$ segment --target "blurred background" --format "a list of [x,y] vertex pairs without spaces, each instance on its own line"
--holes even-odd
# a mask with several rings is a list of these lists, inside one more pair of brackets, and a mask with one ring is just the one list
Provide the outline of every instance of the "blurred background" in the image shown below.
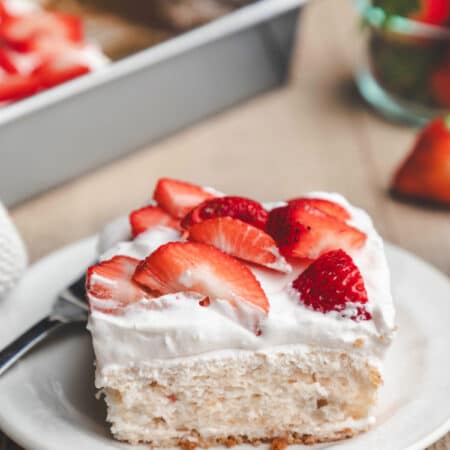
[[[205,65],[201,58],[184,62],[185,72],[161,72],[145,69],[159,53],[140,56],[139,50],[164,41],[164,51],[176,53],[170,38],[219,16],[218,28],[244,26],[249,17],[243,2],[235,1],[212,3],[189,1],[190,9],[164,9],[156,2],[154,11],[142,17],[136,1],[126,15],[122,12],[125,2],[100,2],[92,9],[86,2],[54,1],[45,5],[53,10],[85,15],[89,38],[98,44],[109,60],[120,60],[111,65],[110,75],[103,64],[88,67],[93,73],[47,92],[10,104],[2,85],[12,80],[23,89],[23,78],[7,78],[6,69],[0,75],[0,98],[6,103],[0,113],[0,198],[7,202],[13,220],[25,242],[32,263],[62,246],[95,233],[112,219],[148,202],[157,179],[166,176],[214,187],[223,192],[251,197],[263,201],[286,199],[311,190],[337,191],[369,212],[383,237],[425,259],[448,275],[450,270],[450,140],[444,136],[440,142],[426,141],[440,148],[438,162],[418,161],[419,171],[438,170],[430,179],[441,182],[411,196],[422,201],[407,201],[391,194],[393,176],[413,148],[420,127],[425,126],[432,117],[442,115],[450,105],[449,1],[417,1],[353,2],[349,0],[314,0],[301,7],[297,29],[297,14],[280,11],[276,22],[259,26],[252,36],[242,28],[240,34],[249,47],[255,35],[261,53],[232,53],[241,46],[230,34],[220,51],[230,58],[225,66],[214,53]],[[72,78],[75,72],[57,72],[54,85]],[[215,35],[211,28],[199,28],[193,40]],[[14,52],[23,53],[16,44],[0,48],[14,60]],[[436,450],[450,449],[449,435],[430,449]],[[203,85],[194,84],[200,66]],[[290,31],[296,32],[290,58]],[[45,76],[41,86],[54,87]],[[422,17],[414,16],[417,8],[424,8]],[[39,90],[22,92],[17,100]],[[273,72],[264,64],[270,59]],[[278,0],[282,5],[296,2]],[[200,50],[189,53],[194,59]],[[261,8],[261,21],[267,11]],[[104,13],[105,4],[112,12]],[[5,441],[4,448],[14,448]],[[38,53],[43,51],[39,41]]]
[[[354,83],[355,74],[366,67],[368,31],[364,29],[358,8],[349,0],[317,0],[309,3],[302,10],[286,84],[202,121],[151,145],[142,147],[119,160],[84,174],[42,194],[20,202],[12,207],[12,216],[27,244],[32,261],[67,243],[94,233],[109,220],[147,201],[157,178],[169,176],[212,186],[225,192],[250,196],[262,201],[288,198],[310,190],[339,191],[352,202],[368,210],[383,236],[421,256],[448,274],[450,270],[450,217],[447,209],[398,202],[388,194],[393,173],[411,149],[418,129],[384,119],[362,100]],[[38,156],[47,149],[38,142],[30,142],[27,151],[37,158],[33,172],[41,168],[55,172],[59,170],[56,162]],[[132,127],[133,120],[142,120],[148,128],[165,104],[158,103],[151,106],[154,116],[128,119],[127,123]],[[190,94],[188,108],[202,101],[202,90]],[[76,157],[81,158],[84,152],[75,139]],[[213,84],[211,89],[220,90],[222,86]],[[10,177],[20,184],[21,176]],[[103,118],[89,118],[94,122]]]

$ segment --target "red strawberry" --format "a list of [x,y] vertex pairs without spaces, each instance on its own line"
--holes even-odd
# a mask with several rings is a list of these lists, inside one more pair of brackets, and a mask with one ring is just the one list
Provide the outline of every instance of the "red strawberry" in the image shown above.
[[36,93],[41,89],[41,85],[39,79],[33,76],[28,76],[17,74],[13,74],[2,77],[0,84],[0,102],[7,101],[16,101]]
[[130,223],[133,235],[135,237],[148,229],[159,225],[177,229],[179,229],[179,222],[173,218],[159,207],[150,205],[131,212],[129,218]]
[[449,20],[450,16],[450,4],[449,0],[420,0],[420,5],[418,10],[408,16],[412,19],[415,20],[432,25],[443,25]]
[[189,230],[189,239],[211,245],[226,253],[244,260],[284,272],[290,272],[290,267],[279,253],[275,242],[271,236],[259,229],[240,220],[234,219],[230,217],[217,217],[193,225]]
[[160,178],[157,184],[153,196],[160,207],[174,217],[180,219],[186,215],[191,209],[195,207],[203,201],[207,199],[215,197],[215,195],[208,192],[199,186],[190,183],[167,178]]
[[183,219],[181,224],[184,228],[188,228],[192,225],[211,218],[228,216],[242,221],[264,230],[267,222],[268,213],[261,204],[253,200],[241,197],[231,196],[227,196],[208,200],[202,203],[194,209]]
[[267,227],[268,233],[275,239],[282,254],[289,257],[315,259],[325,252],[341,248],[350,252],[363,246],[367,236],[357,229],[307,204],[292,204],[287,206],[276,208],[270,212]]
[[10,15],[3,1],[0,0],[0,24],[6,19],[10,17]]
[[348,221],[351,217],[349,213],[345,208],[338,204],[334,202],[325,199],[317,198],[296,198],[288,201],[289,206],[295,204],[297,205],[309,205],[317,209],[342,221]]
[[36,69],[33,74],[38,77],[41,83],[44,88],[50,88],[90,72],[90,68],[86,65],[67,61],[60,61],[57,59],[45,63]]
[[332,311],[337,311],[344,317],[359,321],[371,319],[371,315],[363,306],[368,300],[367,294],[361,273],[350,256],[342,250],[335,250],[324,254],[315,261],[293,282],[292,286],[300,295],[300,301],[312,309],[325,313]]
[[239,302],[248,302],[268,313],[269,304],[265,294],[259,283],[251,271],[243,264],[236,259],[208,245],[190,242],[173,242],[162,246],[140,263],[133,278],[139,285],[162,294],[181,292],[195,292],[208,296],[210,300],[219,299],[228,300],[234,307]]
[[116,256],[111,259],[90,267],[87,272],[86,289],[91,310],[96,310],[108,313],[115,313],[121,308],[138,301],[143,298],[148,298],[151,296],[131,279],[139,262],[139,261],[133,258],[122,256]]
[[42,36],[52,36],[56,39],[61,39],[73,42],[81,42],[83,39],[83,28],[81,20],[77,16],[54,12],[49,12],[37,11],[16,16],[10,16],[5,18],[0,29],[0,38],[15,49],[21,51],[28,51],[34,40]]
[[19,73],[18,69],[12,57],[12,52],[4,47],[0,47],[0,68],[4,70],[6,73],[11,74],[15,74]]
[[439,118],[434,120],[420,133],[412,151],[400,167],[395,175],[393,182],[393,191],[398,194],[415,199],[420,199],[450,205],[450,115],[445,118]]

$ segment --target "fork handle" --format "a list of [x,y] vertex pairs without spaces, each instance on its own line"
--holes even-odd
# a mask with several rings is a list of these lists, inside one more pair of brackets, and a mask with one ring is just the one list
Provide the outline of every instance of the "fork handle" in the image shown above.
[[0,376],[32,348],[56,329],[65,324],[61,321],[59,319],[47,316],[32,326],[20,336],[0,351]]

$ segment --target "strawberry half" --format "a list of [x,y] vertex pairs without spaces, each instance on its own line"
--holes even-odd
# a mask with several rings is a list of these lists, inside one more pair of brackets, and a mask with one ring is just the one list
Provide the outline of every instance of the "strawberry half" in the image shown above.
[[44,88],[50,88],[78,77],[86,74],[90,72],[90,68],[86,65],[73,62],[59,60],[56,57],[55,59],[39,66],[33,73],[33,75],[37,76]]
[[394,193],[407,197],[429,201],[446,205],[450,205],[450,116],[435,119],[420,133],[412,151],[397,171],[392,184]]
[[129,218],[133,236],[135,237],[152,227],[159,226],[165,226],[170,228],[179,229],[179,222],[160,208],[156,206],[150,205],[131,212]]
[[243,263],[211,246],[200,243],[188,242],[178,242],[163,245],[139,264],[133,278],[138,284],[150,290],[163,294],[182,292],[196,292],[204,295],[211,300],[218,299],[226,300],[235,307],[239,302],[249,303],[268,313],[269,309],[269,303],[261,286],[253,274]]
[[202,222],[204,220],[220,217],[231,217],[240,220],[263,230],[265,229],[268,217],[268,213],[261,204],[253,200],[241,197],[233,196],[226,196],[205,201],[195,208],[183,219],[181,223],[184,228],[188,228],[194,224]]
[[244,260],[284,272],[290,272],[290,267],[280,254],[273,238],[260,229],[240,220],[229,217],[218,217],[213,219],[209,219],[193,225],[189,230],[189,239],[195,241],[211,245],[226,253]]
[[190,183],[167,178],[161,178],[157,184],[153,196],[160,207],[174,217],[180,219],[184,217],[190,210],[198,205],[205,200],[211,198],[215,197],[215,195],[208,192],[199,186]]
[[144,298],[148,298],[151,296],[133,281],[132,276],[140,261],[126,256],[116,256],[111,259],[90,267],[87,272],[86,289],[91,311],[96,310],[108,313],[116,313],[119,309],[136,302]]
[[338,204],[334,202],[325,199],[317,198],[296,198],[288,201],[288,205],[308,205],[320,210],[325,213],[345,222],[351,218],[350,214],[345,208]]
[[367,238],[365,234],[357,229],[307,204],[292,204],[282,207],[276,208],[269,213],[267,228],[268,233],[274,238],[282,254],[288,257],[315,259],[325,252],[342,248],[349,253],[363,246]]
[[315,261],[292,283],[292,287],[300,294],[300,301],[307,306],[317,311],[324,313],[336,310],[343,317],[358,321],[371,319],[371,315],[364,306],[368,299],[362,275],[350,256],[342,250],[334,250],[323,255]]
[[0,102],[7,101],[16,101],[36,93],[42,88],[41,84],[38,78],[36,77],[17,74],[12,74],[2,77],[0,84]]

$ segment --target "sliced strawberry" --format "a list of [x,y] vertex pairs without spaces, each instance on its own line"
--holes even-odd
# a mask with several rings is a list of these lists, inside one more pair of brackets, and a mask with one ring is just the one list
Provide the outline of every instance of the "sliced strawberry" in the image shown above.
[[361,273],[350,256],[342,250],[335,250],[324,254],[315,261],[293,282],[292,286],[300,295],[300,301],[307,306],[317,311],[324,313],[335,311],[339,312],[341,316],[358,321],[371,319],[371,315],[363,305],[369,301]]
[[229,217],[217,217],[193,225],[189,230],[189,239],[211,245],[226,253],[244,260],[284,272],[290,272],[290,267],[280,254],[273,238],[263,231],[240,220]]
[[10,17],[9,11],[7,9],[4,2],[0,0],[0,24],[6,19]]
[[11,50],[4,48],[6,47],[0,46],[0,68],[4,70],[6,73],[11,74],[15,74],[19,73],[19,71],[13,59]]
[[150,205],[134,211],[130,214],[129,219],[132,231],[134,237],[147,230],[152,227],[159,226],[165,226],[170,228],[179,229],[179,222],[160,208],[156,206]]
[[40,79],[41,83],[44,88],[50,88],[78,77],[86,74],[90,72],[90,68],[86,65],[72,62],[59,60],[55,59],[39,66],[33,73],[36,76]]
[[317,198],[294,198],[296,199],[289,200],[287,204],[305,205],[309,205],[317,209],[342,221],[348,221],[351,217],[349,213],[345,208],[338,204],[334,202],[325,199]]
[[199,205],[185,216],[181,223],[184,228],[188,228],[194,224],[208,219],[227,216],[237,219],[264,230],[267,222],[268,213],[261,204],[253,200],[241,197],[233,196],[226,196],[213,199],[207,200]]
[[366,240],[366,235],[357,229],[307,204],[292,204],[287,206],[276,208],[270,212],[267,227],[268,233],[275,239],[282,254],[289,257],[315,259],[325,252],[341,248],[350,253],[363,246]]
[[403,196],[438,203],[445,205],[450,205],[450,116],[434,119],[419,135],[415,144],[411,152],[399,168],[393,180],[393,191]]
[[0,84],[0,102],[16,101],[36,93],[42,88],[39,79],[36,77],[17,74],[13,74],[2,77]]
[[149,294],[131,279],[139,262],[138,260],[125,256],[116,256],[111,259],[90,267],[87,272],[86,288],[91,311],[96,310],[108,313],[116,313],[119,309],[136,302],[144,298],[150,298]]
[[153,196],[154,200],[167,212],[174,217],[180,219],[186,215],[191,209],[195,207],[203,201],[210,198],[214,198],[215,195],[206,191],[199,186],[190,183],[167,178],[160,178],[157,184]]
[[204,295],[213,300],[217,299],[228,300],[234,307],[240,302],[250,303],[268,313],[269,303],[261,286],[253,274],[243,263],[211,246],[200,243],[188,242],[172,242],[160,247],[143,261],[137,268],[133,278],[139,285],[162,294],[181,292],[196,292]]
[[55,12],[36,11],[20,15],[7,17],[2,21],[2,25],[0,29],[0,38],[18,51],[28,51],[34,39],[44,36],[51,36],[57,39],[62,39],[74,42],[81,42],[83,39],[83,24],[79,17],[72,15]]

